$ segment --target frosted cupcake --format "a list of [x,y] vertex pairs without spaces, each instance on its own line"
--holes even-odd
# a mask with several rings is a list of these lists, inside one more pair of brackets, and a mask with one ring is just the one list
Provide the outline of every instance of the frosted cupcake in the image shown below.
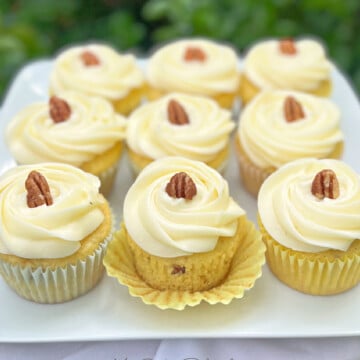
[[260,94],[250,103],[240,115],[238,131],[235,138],[237,155],[242,181],[249,192],[256,195],[264,179],[281,166],[291,161],[305,157],[330,158],[340,158],[343,151],[344,136],[340,129],[340,112],[336,105],[330,100],[303,93],[277,90],[279,91],[267,91]]
[[332,84],[331,76],[332,64],[327,58],[323,46],[317,41],[310,39],[302,39],[298,40],[286,39],[281,40],[272,40],[262,41],[250,48],[245,58],[242,78],[240,88],[240,94],[244,104],[248,103],[257,94],[261,91],[266,90],[286,89],[305,92],[315,95],[324,96],[329,96],[331,92]]
[[6,141],[12,155],[18,164],[33,164],[43,162],[61,162],[76,166],[99,177],[102,185],[101,190],[105,195],[110,192],[116,172],[119,159],[121,155],[125,133],[126,122],[125,118],[115,113],[110,103],[100,97],[90,97],[83,94],[72,92],[65,92],[60,96],[52,96],[48,102],[41,102],[32,104],[23,109],[10,121],[6,130]]
[[67,301],[82,295],[94,287],[100,279],[103,273],[102,259],[112,228],[111,212],[107,202],[99,192],[100,183],[96,177],[70,165],[55,163],[44,163],[36,165],[25,165],[10,169],[0,177],[0,205],[2,209],[0,227],[0,273],[9,286],[24,298],[41,303],[57,303]]
[[[109,275],[118,277],[121,281],[133,289],[134,284],[139,284],[136,290],[153,294],[152,301],[165,301],[165,306],[177,308],[178,303],[202,299],[200,292],[205,292],[217,288],[217,301],[229,302],[235,295],[231,290],[227,293],[220,290],[231,270],[237,249],[241,248],[240,266],[246,266],[245,279],[243,271],[232,283],[233,288],[239,286],[238,290],[243,292],[244,283],[251,287],[258,275],[265,255],[261,238],[251,224],[247,221],[245,211],[236,204],[229,194],[228,184],[218,172],[203,163],[179,157],[168,157],[153,162],[141,172],[125,197],[123,214],[125,223],[111,242],[104,261]],[[129,270],[121,270],[122,265],[121,256],[125,263],[133,262],[136,274],[132,278]]]
[[121,54],[117,52],[109,46],[98,44],[87,44],[89,45],[72,46],[62,52],[56,57],[50,76],[50,94],[56,95],[69,90],[77,91],[92,96],[98,96],[106,99],[111,102],[117,112],[127,115],[140,104],[144,91],[144,78],[142,72],[136,63],[135,56],[128,54]]
[[220,106],[227,108],[231,108],[235,99],[238,94],[239,86],[238,58],[234,50],[228,46],[219,44],[210,40],[200,39],[185,39],[170,43],[160,48],[150,57],[146,73],[146,78],[149,86],[148,93],[148,98],[153,100],[170,92],[180,92],[211,97],[218,102]]
[[324,295],[340,293],[357,285],[360,281],[360,176],[346,164],[338,160],[299,159],[282,167],[274,173],[265,181],[260,190],[258,199],[259,219],[260,226],[267,249],[267,256],[268,264],[273,273],[283,282],[289,286],[302,292],[317,295]]
[[202,161],[219,171],[223,171],[229,155],[229,136],[235,125],[231,118],[230,112],[219,107],[215,101],[204,97],[173,93],[156,101],[145,104],[132,113],[128,121],[127,136],[128,154],[136,174],[152,161],[167,156],[182,156],[190,159]]

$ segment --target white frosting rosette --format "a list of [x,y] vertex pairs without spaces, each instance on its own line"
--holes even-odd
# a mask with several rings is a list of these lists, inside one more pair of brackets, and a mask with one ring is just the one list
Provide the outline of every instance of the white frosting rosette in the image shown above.
[[[211,251],[216,247],[219,236],[232,237],[237,230],[238,218],[246,213],[239,207],[230,196],[227,182],[217,171],[200,162],[178,157],[166,157],[150,164],[142,171],[127,193],[124,203],[124,220],[127,231],[133,240],[145,251],[153,255],[164,257],[173,257]],[[175,198],[168,195],[165,188],[171,177],[181,171],[190,176],[196,186],[197,192],[190,202],[182,198]]]
[[[60,93],[66,90],[72,90],[77,91],[94,96],[100,96],[112,100],[116,100],[124,97],[133,89],[142,86],[144,79],[142,72],[137,66],[135,56],[128,54],[120,54],[110,47],[106,45],[98,44],[90,44],[88,45],[74,46],[67,49],[60,53],[56,59],[50,77],[50,87],[52,92],[56,94]],[[88,66],[82,61],[81,54],[86,51],[90,52],[98,58],[99,63],[94,66]]]
[[262,89],[295,89],[301,91],[310,91],[318,88],[323,81],[329,79],[332,67],[332,65],[326,57],[325,51],[323,47],[319,42],[309,39],[303,39],[295,42],[296,53],[290,55],[282,53],[279,49],[279,40],[269,40],[260,42],[250,49],[245,59],[244,66],[244,72],[249,79],[258,87]]
[[[153,159],[158,159],[167,156],[183,156],[190,159],[208,162],[212,160],[223,150],[227,147],[229,140],[229,136],[235,125],[231,119],[231,113],[219,107],[215,101],[204,97],[173,93],[156,101],[145,104],[133,112],[129,119],[127,130],[127,143],[131,150],[140,155]],[[189,123],[180,125],[171,123],[168,116],[167,109],[170,100],[174,100],[180,104],[188,115]]]
[[28,106],[17,114],[8,125],[6,132],[6,141],[12,154],[19,164],[29,164],[48,161],[59,162],[64,162],[75,166],[79,166],[108,150],[125,137],[126,119],[115,113],[111,103],[99,97],[91,97],[71,91],[62,93],[59,97],[67,102],[71,110],[70,116],[67,120],[56,123],[51,117],[49,111],[49,102],[36,103]]
[[[43,163],[35,166],[27,165],[20,166],[10,169],[0,177],[0,205],[1,211],[0,234],[0,253],[12,255],[28,259],[43,259],[62,258],[75,253],[80,247],[80,241],[93,232],[102,222],[104,218],[103,212],[99,209],[99,205],[103,203],[104,199],[99,193],[100,182],[98,178],[71,166],[58,163]],[[53,204],[49,206],[43,205],[33,208],[29,208],[26,197],[25,182],[30,172],[34,169],[43,175],[47,180],[53,200]]]
[[[263,184],[258,195],[258,208],[262,224],[271,237],[284,246],[293,250],[316,253],[330,249],[346,251],[355,240],[360,238],[360,176],[346,164],[338,160],[325,159],[321,160],[310,158],[295,161],[285,165],[268,177]],[[339,196],[333,199],[324,197],[321,201],[311,191],[312,183],[316,174],[325,169],[330,169],[335,173],[339,183]]]
[[[146,73],[147,79],[151,86],[166,92],[175,91],[211,96],[223,93],[230,93],[236,91],[239,85],[238,58],[234,50],[228,46],[218,44],[212,41],[201,39],[184,39],[167,44],[156,51],[151,57],[149,61]],[[205,53],[205,61],[186,61],[183,56],[188,48],[198,48]]]
[[[260,168],[278,167],[288,162],[304,157],[314,157],[323,158],[329,156],[344,138],[340,128],[340,113],[338,107],[330,100],[299,92],[278,90],[276,91],[265,91],[259,94],[244,110],[239,119],[238,135],[241,145],[249,159]],[[296,121],[288,122],[284,111],[284,101],[290,96],[300,103],[304,113],[304,117]]]

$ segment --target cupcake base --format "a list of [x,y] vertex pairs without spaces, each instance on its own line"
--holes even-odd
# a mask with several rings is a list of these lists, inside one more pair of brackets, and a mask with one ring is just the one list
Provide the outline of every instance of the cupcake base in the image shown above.
[[145,86],[140,86],[142,87],[135,88],[131,90],[130,91],[124,98],[116,100],[111,101],[112,104],[116,112],[117,112],[124,115],[129,115],[141,102],[145,94]]
[[[233,107],[235,100],[238,99],[238,91],[233,91],[235,92],[223,93],[216,94],[209,96],[209,97],[217,102],[220,107],[231,110]],[[153,101],[158,99],[166,95],[167,95],[168,92],[160,90],[148,84],[146,90],[146,97],[149,101]],[[204,96],[206,95],[200,94],[196,94],[200,96]]]
[[290,287],[304,293],[314,295],[331,295],[340,293],[350,289],[360,283],[360,240],[355,240],[349,249],[345,251],[330,250],[318,253],[309,253],[297,251],[287,248],[280,244],[270,236],[265,229],[259,217],[259,226],[263,235],[263,239],[267,249],[266,256],[267,262],[274,275],[281,281]]
[[102,262],[106,247],[110,238],[112,229],[112,216],[111,211],[107,204],[104,204],[102,208],[105,216],[104,222],[95,231],[82,241],[80,249],[74,254],[64,258],[54,259],[26,259],[11,255],[0,254],[0,273],[6,282],[17,294],[26,299],[39,303],[46,303],[50,304],[66,302],[82,295],[86,293],[94,287],[102,277],[104,268]]
[[93,159],[85,163],[80,166],[81,169],[94,175],[98,176],[101,182],[100,192],[105,196],[109,195],[111,191],[114,181],[116,175],[117,167],[120,158],[123,150],[123,142],[119,142],[104,153],[97,156]]
[[[239,93],[243,106],[250,102],[258,93],[262,90],[256,86],[245,74],[242,74],[241,79]],[[306,93],[319,96],[326,97],[330,97],[332,90],[332,84],[331,80],[324,80],[319,86],[319,87],[310,91],[306,91]]]
[[[135,176],[139,174],[141,170],[151,163],[154,159],[138,154],[128,147],[127,150],[131,166]],[[228,145],[214,157],[214,159],[206,163],[208,165],[216,170],[222,174],[223,174],[226,168],[227,163],[229,156],[230,149]]]
[[[276,170],[276,167],[261,168],[254,164],[249,158],[246,154],[240,143],[239,136],[235,136],[235,146],[236,156],[239,167],[240,177],[246,190],[251,194],[256,197],[262,184],[268,176]],[[335,147],[332,153],[328,154],[327,158],[336,159],[340,159],[343,153],[344,143],[340,141]]]
[[211,304],[221,303],[228,304],[234,299],[243,297],[245,291],[253,287],[255,282],[261,275],[261,268],[265,261],[264,251],[265,247],[261,239],[261,235],[250,221],[246,221],[245,229],[243,229],[246,233],[232,260],[229,271],[221,283],[210,289],[203,291],[197,291],[193,292],[184,290],[159,290],[154,288],[149,285],[138,275],[135,264],[133,253],[129,245],[124,227],[115,233],[113,240],[110,243],[104,259],[104,264],[109,276],[117,278],[120,283],[128,287],[130,294],[135,297],[140,297],[144,303],[154,305],[161,309],[171,309],[182,310],[187,306],[193,306],[198,305],[201,301],[205,301]]

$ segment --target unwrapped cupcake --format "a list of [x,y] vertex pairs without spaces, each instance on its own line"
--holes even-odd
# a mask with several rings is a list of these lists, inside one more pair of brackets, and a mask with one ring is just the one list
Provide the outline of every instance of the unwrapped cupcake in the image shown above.
[[238,94],[240,77],[238,67],[238,58],[236,52],[229,46],[217,43],[213,41],[204,39],[185,39],[172,42],[156,50],[150,57],[146,71],[146,77],[149,87],[147,93],[147,97],[152,100],[171,92],[180,92],[211,97],[218,102],[220,106],[227,108],[231,108],[235,99]]
[[260,190],[258,198],[259,224],[267,249],[266,255],[268,264],[273,273],[283,282],[293,288],[302,292],[315,295],[328,295],[343,292],[357,285],[360,281],[360,177],[350,166],[338,160],[301,159],[283,166],[266,179]]
[[143,301],[164,308],[182,309],[187,305],[197,305],[202,299],[211,303],[228,303],[234,298],[242,297],[245,289],[250,289],[261,272],[261,267],[264,262],[264,248],[260,235],[246,217],[245,211],[231,198],[226,180],[216,171],[203,163],[179,157],[168,157],[153,162],[141,172],[125,197],[123,213],[124,222],[109,245],[104,261],[109,275],[118,278],[120,282],[128,286],[132,295],[141,297]]
[[101,278],[103,271],[102,259],[112,230],[112,217],[109,205],[99,191],[100,184],[98,178],[70,165],[55,163],[41,163],[43,164],[18,166],[7,171],[0,178],[0,204],[1,208],[0,235],[0,273],[8,285],[24,298],[41,303],[57,303],[67,301],[82,295],[94,287]]
[[132,113],[129,118],[126,137],[128,152],[133,170],[137,173],[152,161],[168,156],[181,156],[191,159],[205,162],[222,173],[226,165],[229,153],[229,137],[235,125],[231,118],[231,113],[227,110],[223,109],[213,100],[205,97],[173,93],[158,100],[143,105]]
[[43,162],[61,162],[76,166],[99,177],[101,181],[101,192],[106,195],[111,191],[118,164],[122,151],[126,128],[126,119],[114,111],[110,103],[100,97],[91,97],[77,92],[65,92],[58,96],[53,96],[46,102],[40,102],[29,105],[20,111],[9,123],[6,130],[6,141],[12,155],[18,164],[33,164]]
[[144,94],[144,76],[137,64],[134,56],[129,54],[120,54],[111,47],[103,44],[88,44],[84,45],[72,46],[58,54],[55,60],[50,76],[50,95],[56,95],[69,90],[81,92],[87,95],[94,96],[98,96],[106,99],[111,102],[117,112],[127,115],[139,104]]
[[240,115],[238,130],[235,137],[237,157],[239,164],[241,178],[246,189],[256,196],[263,181],[274,171],[281,166],[291,161],[305,157],[330,158],[340,158],[343,151],[344,137],[340,127],[340,110],[331,100],[300,92],[276,90],[278,91],[265,91],[257,96],[244,110]]
[[329,96],[331,92],[332,86],[331,74],[332,66],[326,55],[324,48],[321,43],[313,39],[304,39],[294,40],[289,38],[287,39],[261,41],[250,48],[245,57],[242,76],[240,86],[240,95],[243,103],[246,104],[256,95],[261,91],[268,90],[285,89],[306,92],[314,95],[325,96]]

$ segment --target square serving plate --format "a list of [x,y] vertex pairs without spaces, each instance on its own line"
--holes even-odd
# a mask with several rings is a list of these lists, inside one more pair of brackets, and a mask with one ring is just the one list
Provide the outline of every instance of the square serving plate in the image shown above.
[[[248,338],[355,336],[360,336],[360,286],[342,294],[328,297],[304,295],[285,286],[274,277],[265,265],[262,277],[255,282],[255,287],[246,293],[244,298],[232,301],[229,305],[210,305],[204,302],[198,306],[181,311],[169,310],[161,310],[153,306],[146,305],[138,298],[134,298],[129,295],[127,288],[119,284],[115,279],[105,276],[97,287],[87,294],[68,303],[53,305],[44,305],[32,303],[19,297],[0,279],[0,342],[26,342],[104,340],[172,338]],[[4,101],[0,115],[0,173],[14,164],[4,142],[4,129],[14,114],[25,106],[35,101],[47,99],[48,77],[52,64],[49,59],[29,64],[17,75]],[[332,98],[342,110],[342,128],[345,134],[345,150],[343,159],[360,174],[359,140],[360,136],[360,106],[355,94],[348,82],[335,67],[333,73],[334,90]],[[225,176],[229,182],[232,195],[247,212],[250,219],[256,221],[256,200],[243,190],[239,177],[234,155],[231,156]],[[125,156],[121,162],[115,186],[110,198],[110,202],[117,215],[117,225],[120,220],[124,195],[133,181]],[[139,61],[142,67],[146,65],[146,61]]]

